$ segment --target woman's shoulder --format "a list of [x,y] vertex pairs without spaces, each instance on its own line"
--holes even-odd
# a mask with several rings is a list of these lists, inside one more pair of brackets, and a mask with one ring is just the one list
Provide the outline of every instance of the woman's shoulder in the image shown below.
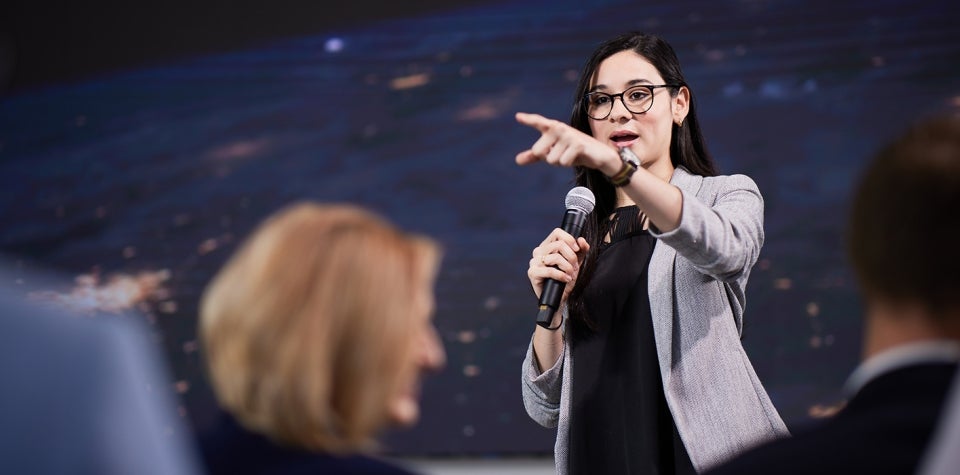
[[704,191],[708,195],[715,195],[740,190],[745,190],[760,194],[759,189],[755,181],[747,175],[743,174],[720,175],[710,176],[695,175],[681,167],[677,167],[677,171],[680,175],[681,180],[688,182],[694,181],[699,182],[696,187],[699,195],[703,195]]
[[356,475],[413,475],[413,473],[398,465],[373,457],[364,455],[336,456],[325,454],[318,454],[314,461],[314,468],[324,468],[318,473],[334,473]]
[[324,452],[315,452],[279,444],[260,434],[245,429],[229,414],[221,412],[212,430],[206,431],[199,437],[201,452],[207,471],[210,475],[245,473],[252,474],[294,475],[322,473],[332,473],[348,475],[413,475],[413,473],[399,466],[372,456],[361,454],[336,455]]
[[338,455],[327,453],[273,447],[271,448],[261,448],[255,453],[246,452],[234,453],[229,460],[220,460],[218,464],[208,458],[207,467],[211,475],[243,473],[281,475],[304,475],[330,473],[345,475],[414,475],[414,473],[396,464],[374,457],[360,454]]
[[759,193],[759,188],[755,181],[749,176],[742,174],[735,174],[731,175],[721,175],[705,178],[705,186],[712,186],[720,190],[745,190],[754,191]]

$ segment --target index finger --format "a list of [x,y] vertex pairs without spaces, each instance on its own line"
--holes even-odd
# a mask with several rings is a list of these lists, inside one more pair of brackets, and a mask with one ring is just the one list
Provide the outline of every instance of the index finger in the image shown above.
[[535,128],[542,133],[548,131],[552,120],[538,114],[518,112],[515,115],[516,120],[521,124]]

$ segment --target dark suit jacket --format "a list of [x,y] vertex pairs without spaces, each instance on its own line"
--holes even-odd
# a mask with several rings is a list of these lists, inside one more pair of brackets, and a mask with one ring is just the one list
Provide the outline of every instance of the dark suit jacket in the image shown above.
[[934,430],[952,380],[957,370],[957,364],[931,363],[899,368],[881,375],[870,381],[848,402],[847,406],[831,419],[807,430],[794,431],[794,437],[773,442],[748,452],[709,473],[714,475],[729,474],[908,474],[914,473]]
[[360,455],[336,456],[293,448],[280,445],[263,436],[244,429],[230,416],[223,413],[215,429],[200,436],[201,451],[209,475],[233,475],[237,474],[258,475],[301,475],[324,474],[353,475],[413,475],[412,473],[397,466],[371,457]]
[[960,469],[960,374],[954,378],[953,385],[941,415],[938,427],[921,464],[919,475],[955,475]]

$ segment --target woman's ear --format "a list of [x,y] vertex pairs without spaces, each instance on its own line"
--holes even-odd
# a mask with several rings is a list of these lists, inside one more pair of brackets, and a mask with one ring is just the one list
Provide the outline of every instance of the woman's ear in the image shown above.
[[678,91],[676,95],[672,97],[671,105],[672,105],[673,120],[676,125],[681,126],[689,111],[690,99],[690,91],[686,86],[682,86]]

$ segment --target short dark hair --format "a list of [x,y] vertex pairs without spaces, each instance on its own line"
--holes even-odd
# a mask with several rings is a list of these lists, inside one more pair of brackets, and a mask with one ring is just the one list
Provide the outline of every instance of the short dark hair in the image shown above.
[[867,298],[881,298],[892,302],[922,304],[935,316],[960,307],[960,116],[934,118],[917,124],[878,153],[864,172],[854,195],[847,240],[848,251],[862,290]]

